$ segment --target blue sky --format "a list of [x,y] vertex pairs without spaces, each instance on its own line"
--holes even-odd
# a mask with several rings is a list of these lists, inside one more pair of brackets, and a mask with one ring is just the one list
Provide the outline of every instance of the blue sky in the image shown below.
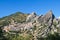
[[60,15],[60,0],[0,0],[0,18],[4,16],[7,16],[14,13],[19,11],[25,13],[37,12],[36,13],[37,15],[44,14],[45,14],[50,10],[52,10],[54,15],[57,17],[59,17]]

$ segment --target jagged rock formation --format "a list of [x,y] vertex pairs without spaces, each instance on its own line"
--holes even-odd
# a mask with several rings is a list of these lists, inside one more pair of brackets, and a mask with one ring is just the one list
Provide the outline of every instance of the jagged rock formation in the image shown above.
[[31,14],[27,16],[26,21],[27,22],[19,23],[15,23],[14,21],[14,25],[10,24],[8,26],[4,26],[4,29],[3,30],[7,31],[5,32],[14,31],[18,31],[22,32],[23,30],[23,33],[26,32],[30,31],[29,32],[31,33],[33,33],[31,34],[35,37],[33,38],[40,37],[46,37],[48,33],[49,35],[49,33],[54,34],[55,32],[59,33],[60,32],[59,28],[60,30],[60,20],[55,18],[55,17],[51,10],[45,15],[38,16],[34,13],[36,12],[34,12]]
[[49,11],[46,15],[43,16],[39,19],[37,20],[41,23],[45,23],[43,24],[48,23],[46,24],[51,25],[52,21],[53,23],[54,16],[52,12],[53,11]]
[[31,12],[33,13],[29,15],[26,20],[28,22],[34,21],[34,18],[37,16],[35,12]]

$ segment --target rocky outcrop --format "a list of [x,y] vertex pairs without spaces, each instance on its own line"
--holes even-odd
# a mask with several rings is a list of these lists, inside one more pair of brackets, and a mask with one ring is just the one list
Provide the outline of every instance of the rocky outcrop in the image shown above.
[[47,14],[38,19],[38,21],[41,23],[45,23],[43,24],[48,23],[46,24],[51,25],[52,22],[53,24],[53,20],[55,17],[52,12],[51,9]]
[[33,13],[31,14],[27,17],[26,22],[30,22],[33,21],[36,16],[37,16],[35,12],[31,12]]
[[[37,35],[36,36],[44,37],[47,36],[48,33],[54,34],[54,32],[60,33],[58,32],[60,32],[59,28],[60,30],[60,20],[55,18],[55,17],[51,10],[49,12],[44,15],[37,16],[35,12],[34,12],[31,14],[27,16],[26,21],[27,22],[19,23],[15,24],[17,23],[12,23],[14,21],[10,22],[13,24],[7,25],[9,26],[4,26],[4,29],[6,32],[11,31],[23,31],[24,32],[28,30],[29,32],[32,31],[31,33],[35,32],[33,33]],[[13,25],[14,24],[16,25]]]
[[5,32],[13,31],[17,31],[15,32],[22,31],[29,30],[33,28],[33,26],[32,22],[28,22],[30,23],[21,23],[23,24],[19,23],[18,23],[15,25],[9,24],[11,25],[6,26],[5,25],[3,30],[7,31]]

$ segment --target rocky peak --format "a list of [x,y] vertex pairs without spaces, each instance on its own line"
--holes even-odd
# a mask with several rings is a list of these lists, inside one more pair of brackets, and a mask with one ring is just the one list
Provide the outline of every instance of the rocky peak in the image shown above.
[[[51,32],[53,33],[54,31],[57,32],[56,28],[57,29],[57,28],[60,29],[60,20],[59,19],[57,20],[54,15],[52,11],[50,9],[50,11],[45,14],[47,15],[43,15],[37,16],[35,12],[33,12],[29,15],[27,16],[26,21],[27,22],[19,23],[15,24],[17,25],[10,25],[5,28],[4,29],[4,30],[8,30],[9,29],[5,29],[9,27],[12,28],[10,30],[15,30],[15,31],[19,29],[20,32],[21,30],[23,31],[27,29],[30,33],[31,30],[36,32],[33,34],[36,34],[40,36],[44,36]],[[12,19],[12,23],[14,24],[14,21]],[[34,30],[32,29],[37,28]],[[56,27],[55,26],[56,24]],[[12,26],[13,27],[11,27],[11,26]],[[22,30],[22,29],[23,29],[24,30]],[[37,29],[38,29],[38,30],[37,31]],[[60,32],[60,31],[59,30],[59,32]]]
[[53,20],[55,16],[54,15],[51,9],[49,12],[48,11],[46,15],[44,16],[48,17],[46,18],[51,17]]
[[36,13],[34,12],[32,12],[31,15],[36,15]]
[[28,22],[32,21],[36,16],[37,16],[35,12],[33,12],[29,15],[28,16],[26,20]]
[[50,10],[50,11],[45,14],[47,15],[45,15],[38,19],[38,21],[41,23],[45,23],[50,24],[54,21],[52,20],[56,17],[52,14],[54,13]]

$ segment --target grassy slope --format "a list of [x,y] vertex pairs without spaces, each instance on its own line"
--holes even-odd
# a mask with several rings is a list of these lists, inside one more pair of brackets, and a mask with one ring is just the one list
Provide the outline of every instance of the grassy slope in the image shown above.
[[27,14],[26,14],[19,12],[17,12],[8,16],[6,16],[2,18],[0,18],[0,26],[4,26],[9,24],[11,22],[11,18],[12,19],[17,22],[24,22],[25,21],[27,16],[29,15]]

